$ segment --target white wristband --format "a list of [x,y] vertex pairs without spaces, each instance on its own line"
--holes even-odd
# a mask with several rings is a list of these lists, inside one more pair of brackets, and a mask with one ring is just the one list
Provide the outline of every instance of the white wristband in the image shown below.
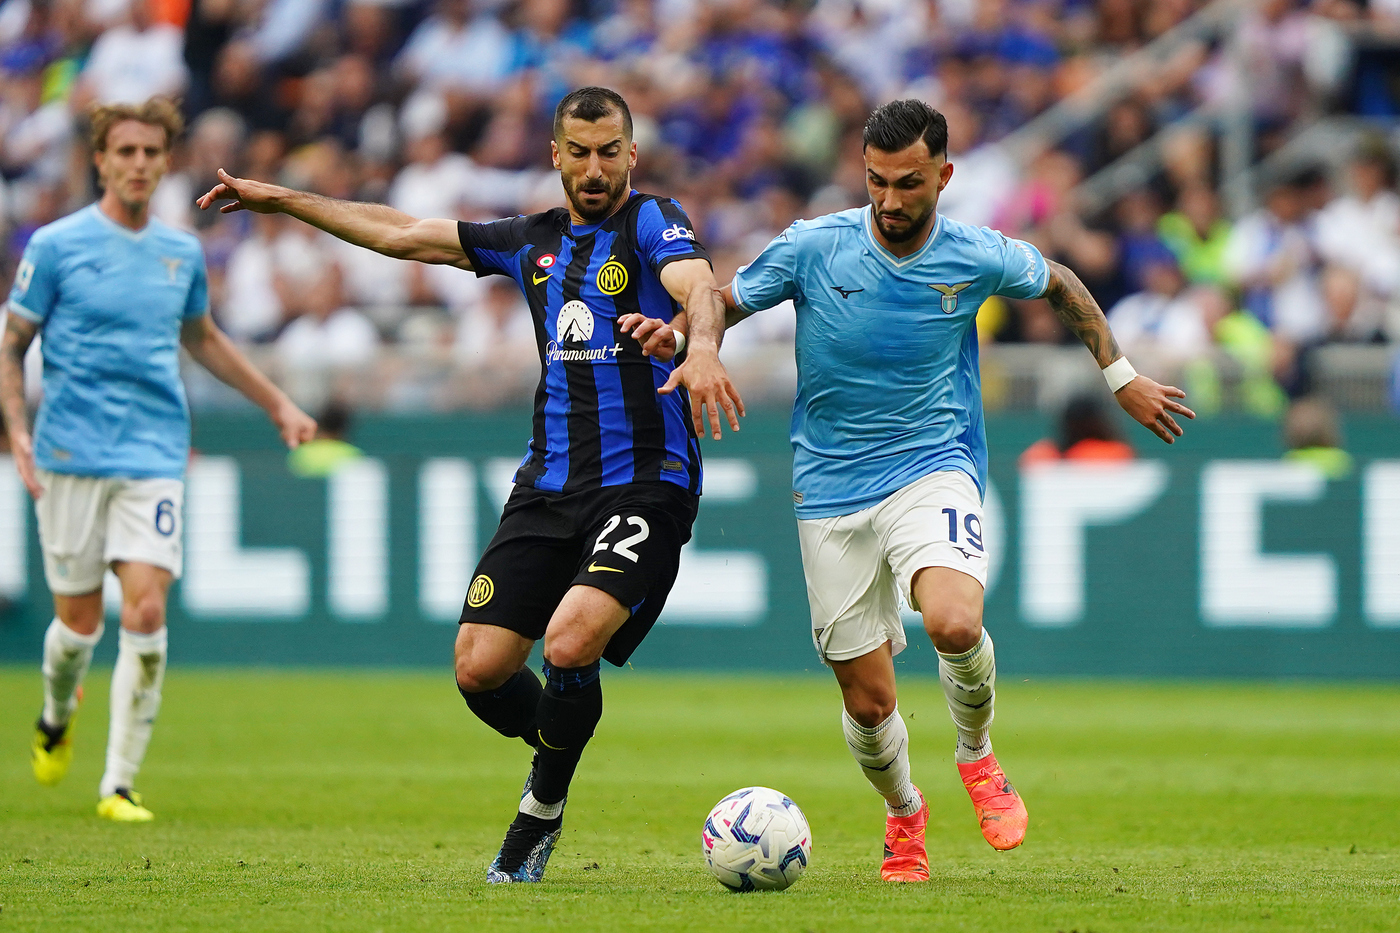
[[1111,391],[1115,393],[1132,381],[1138,375],[1133,367],[1125,357],[1120,357],[1102,370],[1104,376]]
[[674,333],[676,345],[674,356],[677,357],[683,352],[686,346],[687,340],[685,333],[675,330]]

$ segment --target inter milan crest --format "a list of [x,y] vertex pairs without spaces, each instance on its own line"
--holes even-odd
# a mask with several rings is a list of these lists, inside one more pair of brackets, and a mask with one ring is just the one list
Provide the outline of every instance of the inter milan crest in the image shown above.
[[625,289],[628,283],[628,274],[626,268],[617,260],[610,258],[600,269],[596,278],[596,284],[600,291],[608,295],[617,295]]
[[953,314],[957,307],[959,293],[971,285],[971,281],[954,285],[930,284],[929,287],[937,291],[942,295],[941,302],[942,311],[946,314]]

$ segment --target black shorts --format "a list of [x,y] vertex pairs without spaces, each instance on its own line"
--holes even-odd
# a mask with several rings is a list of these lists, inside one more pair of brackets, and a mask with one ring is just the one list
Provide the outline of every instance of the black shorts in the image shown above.
[[602,657],[616,666],[623,665],[656,621],[677,575],[681,548],[690,538],[699,498],[677,485],[662,481],[611,486],[571,493],[555,493],[517,485],[506,503],[499,528],[480,559],[459,622],[498,625],[535,641],[543,637],[552,615],[570,587],[580,583],[600,589],[631,610],[630,619],[611,637]]

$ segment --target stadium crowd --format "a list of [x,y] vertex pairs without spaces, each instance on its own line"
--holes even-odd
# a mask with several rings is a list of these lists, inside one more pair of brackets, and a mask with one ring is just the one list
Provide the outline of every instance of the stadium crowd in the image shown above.
[[[955,176],[940,205],[945,214],[1025,238],[1080,272],[1137,365],[1185,381],[1199,410],[1219,406],[1222,371],[1239,387],[1233,403],[1267,416],[1309,389],[1309,350],[1324,343],[1400,341],[1400,198],[1389,138],[1367,136],[1341,170],[1304,166],[1270,179],[1252,212],[1231,220],[1220,199],[1219,142],[1213,123],[1185,117],[1221,111],[1247,87],[1254,151],[1267,155],[1302,122],[1338,110],[1385,118],[1399,113],[1384,55],[1370,54],[1400,32],[1400,1],[1270,0],[1253,4],[1227,38],[1185,41],[1100,115],[1041,152],[1003,145],[1011,133],[1203,8],[1197,0],[123,0],[4,0],[0,7],[0,156],[7,276],[34,230],[96,197],[82,115],[89,102],[180,96],[191,124],[157,197],[157,216],[200,235],[209,261],[214,312],[223,329],[269,364],[292,395],[314,406],[334,395],[358,406],[399,410],[487,407],[526,398],[539,375],[532,323],[512,283],[375,256],[279,216],[198,212],[192,204],[221,168],[338,197],[384,201],[413,215],[485,220],[563,203],[547,154],[553,106],[570,87],[599,83],[618,88],[631,103],[640,158],[633,184],[680,199],[712,252],[721,283],[793,220],[866,203],[859,129],[872,105],[900,96],[921,96],[947,114]],[[746,397],[790,392],[792,311],[766,313],[734,332],[725,350]],[[1166,129],[1161,170],[1096,213],[1080,209],[1078,185]],[[1062,343],[1069,339],[1042,301],[986,303],[978,324],[984,343]]]

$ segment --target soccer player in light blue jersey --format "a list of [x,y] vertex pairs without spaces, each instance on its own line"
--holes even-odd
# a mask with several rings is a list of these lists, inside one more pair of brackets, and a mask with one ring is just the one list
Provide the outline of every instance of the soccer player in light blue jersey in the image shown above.
[[[290,448],[314,436],[316,424],[250,363],[210,320],[204,259],[198,239],[149,217],[149,202],[169,163],[170,144],[183,128],[179,111],[171,101],[157,100],[97,107],[91,113],[94,159],[103,191],[100,201],[34,232],[17,270],[0,345],[0,401],[19,474],[35,501],[46,575],[57,614],[45,634],[43,653],[44,703],[30,750],[35,777],[43,784],[58,784],[71,763],[73,722],[83,678],[103,632],[102,581],[109,566],[121,583],[120,639],[112,682],[109,742],[97,813],[116,822],[145,822],[154,818],[133,788],[159,708],[167,655],[166,593],[181,570],[183,477],[189,452],[189,416],[179,372],[180,345],[216,376],[264,408]],[[23,356],[42,331],[43,397],[32,438],[29,430],[23,390]]]
[[[1100,309],[1072,270],[1044,259],[1032,245],[938,215],[938,197],[954,174],[946,155],[947,126],[943,116],[919,100],[887,103],[872,114],[863,132],[870,206],[794,223],[723,289],[730,323],[790,299],[796,306],[798,383],[791,433],[794,455],[793,490],[816,649],[835,674],[844,699],[843,730],[853,755],[888,805],[883,879],[895,882],[925,882],[929,877],[924,837],[929,809],[909,776],[908,733],[897,708],[893,656],[906,646],[898,600],[919,612],[939,656],[940,678],[958,734],[955,759],[987,841],[1000,850],[1020,845],[1027,827],[1027,810],[992,753],[989,730],[993,717],[995,666],[992,641],[981,627],[988,544],[982,521],[987,468],[975,321],[978,308],[990,295],[1047,299],[1059,318],[1091,350],[1122,407],[1169,444],[1182,431],[1172,415],[1195,417],[1179,400],[1185,393],[1136,374],[1121,355]],[[663,354],[675,341],[658,320],[620,322]]]

